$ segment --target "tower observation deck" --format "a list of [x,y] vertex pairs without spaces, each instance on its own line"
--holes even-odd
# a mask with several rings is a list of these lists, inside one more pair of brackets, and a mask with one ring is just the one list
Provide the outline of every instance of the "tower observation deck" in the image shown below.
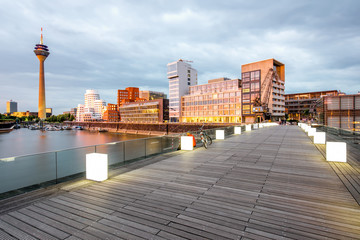
[[47,46],[43,44],[43,40],[42,27],[41,30],[41,35],[40,44],[36,44],[34,50],[35,48],[34,52],[39,60],[40,64],[39,75],[39,97],[38,112],[38,116],[41,120],[46,118],[46,111],[45,90],[45,81],[44,66],[44,62],[50,53],[48,48]]

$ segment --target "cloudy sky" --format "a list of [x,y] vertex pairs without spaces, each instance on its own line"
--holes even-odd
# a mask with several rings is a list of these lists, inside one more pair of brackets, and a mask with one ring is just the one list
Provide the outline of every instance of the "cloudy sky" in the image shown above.
[[44,43],[50,48],[50,55],[45,63],[46,95],[47,107],[52,107],[55,114],[61,113],[84,102],[85,89],[97,89],[102,99],[109,103],[116,103],[117,89],[123,89],[130,86],[138,87],[142,90],[151,90],[168,92],[168,81],[166,77],[166,64],[180,58],[194,61],[192,65],[198,72],[199,85],[206,83],[209,79],[221,77],[240,78],[241,64],[272,58],[284,63],[286,68],[286,93],[327,90],[340,90],[348,94],[360,92],[360,1],[356,0],[306,0],[298,1],[292,0],[262,1],[224,0],[171,1],[165,0],[113,0],[35,0],[0,0],[0,113],[6,112],[6,101],[11,99],[18,102],[18,111],[37,111],[38,95],[38,73],[39,63],[32,49],[40,41],[40,28],[44,27]]

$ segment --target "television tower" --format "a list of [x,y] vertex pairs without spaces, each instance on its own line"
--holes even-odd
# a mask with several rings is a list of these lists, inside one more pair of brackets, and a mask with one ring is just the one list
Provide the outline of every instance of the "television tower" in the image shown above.
[[43,44],[43,40],[42,27],[41,29],[41,35],[40,44],[36,44],[34,52],[39,60],[40,61],[39,78],[39,96],[38,113],[38,117],[43,121],[46,117],[46,111],[45,90],[45,83],[44,66],[44,62],[50,53],[48,48],[47,46]]

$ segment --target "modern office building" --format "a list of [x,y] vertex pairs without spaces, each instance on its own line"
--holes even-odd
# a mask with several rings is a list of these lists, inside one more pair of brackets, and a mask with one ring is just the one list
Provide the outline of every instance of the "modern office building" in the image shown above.
[[146,91],[142,90],[144,91],[139,91],[139,98],[146,100],[162,99],[166,99],[167,97],[167,95],[162,92],[151,91],[145,90]]
[[40,64],[39,75],[39,94],[38,113],[38,117],[42,120],[46,118],[46,110],[45,89],[45,79],[44,66],[44,62],[50,53],[48,48],[47,46],[43,44],[43,40],[42,27],[41,29],[41,33],[40,44],[36,44],[34,52],[39,60]]
[[168,109],[169,101],[168,99],[157,99],[155,100],[143,101],[139,101],[128,103],[123,104],[119,107],[121,119],[122,122],[135,123],[161,123],[169,120],[169,113]]
[[336,96],[340,94],[340,91],[336,90],[330,90],[328,91],[323,91],[309,92],[299,93],[285,94],[285,109],[289,119],[301,120],[306,119],[312,119],[315,115],[316,107],[316,103],[321,97],[326,96]]
[[284,95],[285,85],[285,65],[282,63],[274,59],[270,59],[247,64],[241,66],[242,76],[242,112],[243,122],[250,123],[267,119],[277,120],[285,117],[285,99]]
[[181,115],[180,107],[181,97],[189,94],[189,87],[192,86],[197,85],[197,71],[188,63],[192,61],[187,61],[182,59],[178,59],[180,60],[167,64],[167,77],[169,80],[169,104],[170,118],[170,122],[179,122]]
[[322,97],[317,101],[316,112],[319,123],[332,127],[339,128],[352,131],[360,131],[360,94],[355,94],[353,95],[343,95],[331,96],[327,95]]
[[119,122],[120,120],[120,114],[118,110],[117,104],[111,104],[109,103],[104,113],[102,118],[104,121],[111,122]]
[[102,119],[102,115],[105,110],[106,105],[105,101],[100,99],[100,97],[99,93],[95,90],[86,90],[85,97],[85,105],[79,104],[77,110],[76,117],[76,121],[98,121]]
[[14,112],[17,112],[18,111],[17,102],[10,100],[8,102],[7,100],[6,107],[6,113],[10,113],[10,114]]
[[133,102],[137,99],[139,98],[139,88],[135,87],[129,87],[124,90],[118,90],[117,103],[118,107],[125,103]]
[[239,79],[219,78],[219,79],[208,80],[208,84],[194,86],[190,86],[190,94],[182,97],[181,104],[181,122],[202,122],[225,123],[242,123],[241,110],[241,80]]

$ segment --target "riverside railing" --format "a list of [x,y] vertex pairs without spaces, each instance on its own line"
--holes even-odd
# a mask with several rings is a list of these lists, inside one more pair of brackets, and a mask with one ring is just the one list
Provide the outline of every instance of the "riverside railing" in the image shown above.
[[[23,192],[69,180],[84,175],[86,168],[86,154],[93,153],[103,153],[108,154],[108,164],[111,169],[134,161],[144,159],[148,157],[168,152],[177,151],[180,143],[180,136],[184,134],[153,137],[95,145],[42,153],[21,156],[9,157],[0,159],[0,194],[12,195],[12,191]],[[234,126],[225,127],[203,130],[215,140],[215,130],[225,130],[225,137],[234,134]],[[199,131],[191,132],[198,137]],[[241,126],[243,132],[246,126]],[[202,142],[198,140],[199,145]]]
[[65,181],[71,177],[75,177],[84,173],[86,168],[86,154],[91,153],[104,153],[108,154],[108,162],[109,166],[123,165],[136,160],[140,160],[151,156],[177,150],[179,143],[179,136],[161,136],[159,137],[154,137],[109,143],[83,147],[62,150],[29,155],[4,158],[0,159],[0,194],[11,191],[21,189],[24,191]]
[[341,140],[353,145],[356,148],[360,149],[360,132],[347,130],[339,128],[326,126],[324,125],[314,125],[311,127],[314,127],[319,131],[325,132]]

